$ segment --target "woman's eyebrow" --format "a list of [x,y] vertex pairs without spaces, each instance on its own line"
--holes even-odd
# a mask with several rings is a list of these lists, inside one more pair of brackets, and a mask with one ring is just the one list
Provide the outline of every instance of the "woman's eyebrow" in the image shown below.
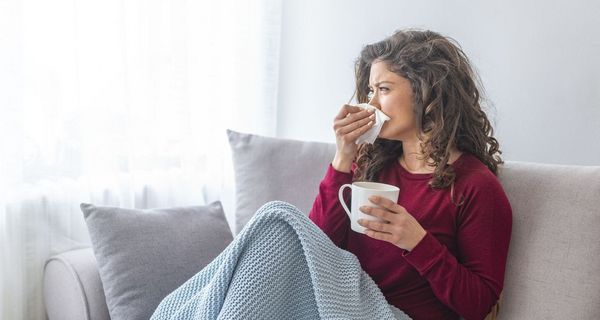
[[394,84],[394,82],[390,81],[385,80],[387,81],[383,81],[373,84],[375,85],[369,85],[369,87],[374,86],[378,86],[385,83]]

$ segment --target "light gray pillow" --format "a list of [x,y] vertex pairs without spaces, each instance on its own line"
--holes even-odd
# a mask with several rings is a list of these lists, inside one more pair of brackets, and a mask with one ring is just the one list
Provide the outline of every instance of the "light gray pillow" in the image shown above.
[[84,203],[80,206],[85,218],[96,257],[110,315],[112,320],[129,319],[148,319],[164,297],[177,288],[215,258],[233,239],[221,206],[218,201],[205,206],[196,206],[141,210],[112,207],[102,207]]
[[235,219],[236,233],[240,232],[244,226],[261,206],[270,201],[278,200],[285,201],[294,205],[302,211],[308,214],[317,195],[320,182],[323,178],[335,154],[335,145],[330,143],[310,142],[273,138],[243,133],[227,130],[231,150],[234,170],[236,197],[236,210]]

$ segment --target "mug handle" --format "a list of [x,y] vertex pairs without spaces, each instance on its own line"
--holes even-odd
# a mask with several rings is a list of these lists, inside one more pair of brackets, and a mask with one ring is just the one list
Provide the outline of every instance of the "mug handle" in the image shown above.
[[351,213],[346,204],[343,197],[343,192],[347,187],[351,188],[353,186],[350,184],[345,184],[341,186],[338,193],[338,197],[341,204],[348,216],[351,220]]

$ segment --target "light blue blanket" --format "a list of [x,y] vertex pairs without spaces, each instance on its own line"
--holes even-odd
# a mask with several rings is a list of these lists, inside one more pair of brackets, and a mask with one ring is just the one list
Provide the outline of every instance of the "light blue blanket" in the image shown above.
[[358,261],[354,255],[335,246],[326,235],[295,207],[284,202],[275,201],[265,204],[231,244],[211,263],[164,299],[152,315],[151,320],[230,319],[410,319],[405,314],[387,303],[380,290],[369,276],[362,270]]

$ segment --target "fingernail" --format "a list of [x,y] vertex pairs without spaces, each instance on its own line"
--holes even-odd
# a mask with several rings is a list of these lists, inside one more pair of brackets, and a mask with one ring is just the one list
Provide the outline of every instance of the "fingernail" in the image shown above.
[[375,202],[376,202],[380,199],[379,198],[378,196],[373,196],[369,197],[369,200]]

